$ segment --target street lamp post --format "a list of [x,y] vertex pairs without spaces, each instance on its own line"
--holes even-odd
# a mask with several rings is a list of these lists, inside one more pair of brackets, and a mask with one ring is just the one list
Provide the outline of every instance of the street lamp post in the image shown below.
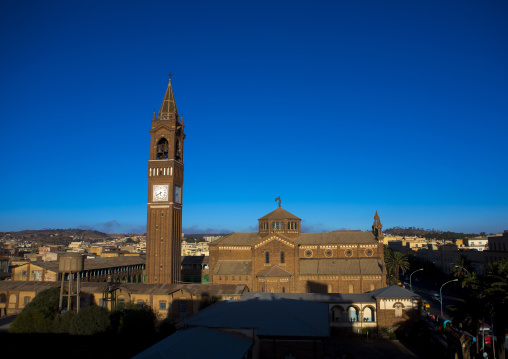
[[410,274],[410,289],[412,292],[412,283],[411,279],[413,278],[411,278],[413,274],[419,271],[423,271],[424,269],[422,268],[417,270],[416,270]]
[[459,280],[457,279],[453,279],[455,280],[451,280],[443,284],[440,289],[440,294],[441,310],[441,316],[443,319],[443,305],[442,288],[447,284],[452,282],[456,282]]

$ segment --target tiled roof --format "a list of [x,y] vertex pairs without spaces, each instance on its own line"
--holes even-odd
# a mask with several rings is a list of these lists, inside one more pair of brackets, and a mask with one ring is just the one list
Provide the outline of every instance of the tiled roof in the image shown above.
[[259,220],[280,220],[287,219],[296,220],[300,220],[300,218],[299,218],[287,211],[282,208],[277,208],[277,209],[260,218]]
[[361,259],[300,259],[300,275],[377,275],[382,275],[382,261],[378,258],[363,258]]
[[183,289],[191,294],[195,295],[206,294],[210,296],[239,296],[248,291],[248,290],[246,285],[224,284],[185,284]]
[[216,247],[214,246],[232,245],[234,246],[251,245],[255,242],[261,238],[257,232],[251,233],[234,233],[230,234],[210,243],[209,248]]
[[219,260],[215,266],[212,274],[219,275],[252,275],[252,262],[248,260]]
[[[379,244],[373,233],[369,231],[370,232],[337,232],[315,233],[301,233],[299,237],[295,239],[289,239],[300,245],[323,244]],[[220,239],[210,243],[210,247],[219,246],[248,246],[252,245],[257,241],[261,239],[260,235],[256,231],[251,233],[233,233]],[[280,234],[270,234],[271,237],[273,235],[282,237]]]
[[359,243],[363,244],[370,243],[379,243],[372,232],[327,232],[325,233],[302,233],[295,241],[299,244],[334,244]]
[[293,274],[277,266],[273,266],[271,267],[266,269],[257,274],[257,277],[289,277]]
[[[205,294],[211,296],[238,296],[249,290],[245,285],[223,284],[224,285],[201,284],[158,284],[136,283],[114,283],[114,287],[126,290],[132,294],[170,294],[182,290],[194,295],[200,295]],[[0,291],[5,290],[20,290],[35,291],[39,292],[45,289],[59,287],[61,282],[17,281],[0,281]],[[105,282],[80,282],[81,291],[88,293],[98,293],[103,291],[109,284]]]

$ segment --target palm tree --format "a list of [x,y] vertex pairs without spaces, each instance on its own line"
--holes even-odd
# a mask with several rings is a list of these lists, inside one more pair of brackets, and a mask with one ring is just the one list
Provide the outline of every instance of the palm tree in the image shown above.
[[476,294],[480,301],[480,305],[487,315],[491,316],[493,323],[493,333],[498,338],[496,348],[497,353],[496,357],[500,359],[505,359],[505,349],[504,345],[505,341],[506,329],[508,325],[508,260],[504,260],[498,262],[490,263],[488,268],[485,272],[485,274],[480,276],[473,272],[466,276],[462,285],[472,289],[474,294]]
[[403,275],[410,267],[409,262],[406,255],[400,252],[394,251],[389,251],[387,257],[385,254],[385,261],[389,275],[394,279],[397,280],[401,269]]
[[466,275],[472,272],[472,268],[471,261],[466,255],[460,255],[456,259],[452,268],[452,274],[456,277],[460,279],[464,278]]
[[490,265],[486,275],[485,288],[483,292],[483,296],[485,299],[486,307],[490,309],[490,313],[493,321],[493,334],[498,338],[496,349],[498,355],[496,357],[501,359],[505,359],[505,343],[506,329],[508,325],[508,260],[504,260],[488,264]]

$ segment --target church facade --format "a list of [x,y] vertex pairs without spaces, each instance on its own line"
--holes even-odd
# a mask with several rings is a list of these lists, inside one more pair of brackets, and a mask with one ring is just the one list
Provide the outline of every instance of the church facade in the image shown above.
[[259,219],[259,231],[254,233],[233,233],[211,243],[209,247],[210,282],[214,284],[244,284],[253,292],[296,293],[363,293],[386,287],[386,269],[384,263],[384,250],[382,240],[382,225],[376,211],[371,232],[353,232],[301,233],[301,219],[281,208],[279,202],[280,207]]

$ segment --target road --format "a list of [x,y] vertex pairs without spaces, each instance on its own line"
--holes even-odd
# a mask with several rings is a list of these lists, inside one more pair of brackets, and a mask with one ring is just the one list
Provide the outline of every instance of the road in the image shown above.
[[[413,281],[412,286],[413,292],[419,295],[424,299],[430,304],[430,308],[426,310],[428,310],[432,315],[437,316],[441,316],[441,302],[434,302],[432,298],[434,293],[439,295],[440,285],[435,286],[424,283],[414,283]],[[454,304],[458,302],[463,302],[464,300],[454,295],[453,291],[448,288],[444,287],[443,290],[443,313],[444,319],[451,319],[448,315],[446,308],[446,306]],[[409,286],[405,288],[409,290]],[[452,284],[448,285],[452,287]]]

